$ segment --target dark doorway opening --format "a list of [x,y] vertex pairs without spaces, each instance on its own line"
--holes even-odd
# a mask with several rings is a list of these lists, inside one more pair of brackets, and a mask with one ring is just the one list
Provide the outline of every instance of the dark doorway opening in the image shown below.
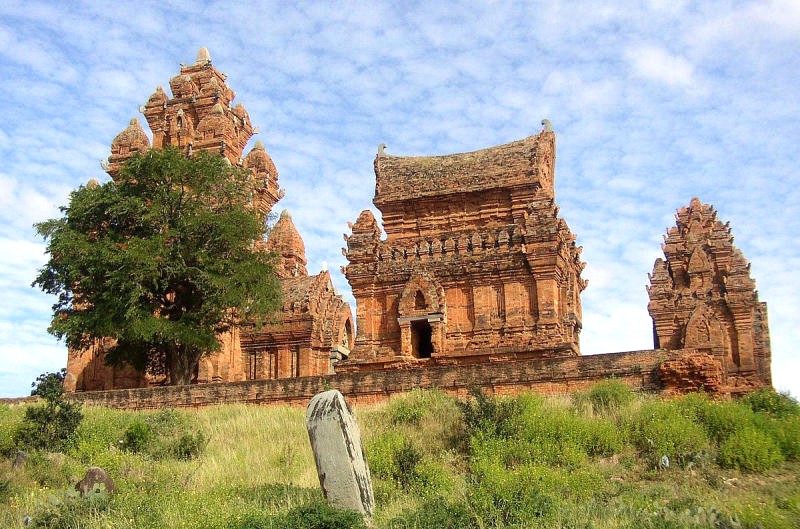
[[432,329],[430,323],[426,320],[411,321],[411,330],[412,352],[415,357],[422,358],[430,358],[433,352],[432,335]]

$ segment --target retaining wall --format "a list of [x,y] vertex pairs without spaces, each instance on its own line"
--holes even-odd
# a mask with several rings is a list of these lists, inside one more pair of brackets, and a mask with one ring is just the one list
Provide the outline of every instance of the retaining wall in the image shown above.
[[437,388],[449,394],[463,397],[471,387],[479,387],[488,393],[511,394],[530,389],[545,394],[564,394],[585,388],[601,379],[615,377],[637,390],[658,391],[662,389],[657,371],[661,362],[692,354],[693,350],[670,351],[666,350],[644,350],[637,351],[563,358],[534,359],[469,365],[459,365],[385,370],[362,373],[343,373],[333,375],[272,380],[255,380],[251,381],[80,392],[72,394],[71,398],[89,404],[125,409],[151,409],[167,407],[196,407],[226,403],[279,404],[305,406],[315,394],[328,389],[337,389],[343,393],[350,404],[364,404],[385,400],[392,396],[417,388]]

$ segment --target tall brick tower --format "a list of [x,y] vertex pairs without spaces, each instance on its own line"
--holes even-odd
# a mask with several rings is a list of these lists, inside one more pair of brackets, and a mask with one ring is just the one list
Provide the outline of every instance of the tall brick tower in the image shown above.
[[[180,72],[170,80],[169,84],[173,97],[169,98],[162,87],[158,86],[141,109],[153,134],[152,147],[157,149],[169,146],[177,147],[189,154],[198,150],[217,152],[233,164],[250,168],[259,185],[255,202],[260,211],[266,215],[283,196],[283,192],[278,185],[278,173],[273,162],[259,141],[243,160],[242,153],[247,143],[257,130],[251,124],[249,115],[241,102],[233,106],[235,94],[226,84],[226,76],[212,65],[210,54],[206,48],[201,48],[193,65],[181,67]],[[133,119],[128,127],[115,138],[112,144],[111,155],[104,167],[113,178],[117,178],[122,164],[134,154],[150,149],[150,142],[137,119]]]
[[555,134],[547,126],[540,134],[504,145],[467,153],[430,157],[404,157],[387,155],[382,145],[375,160],[376,189],[373,203],[381,210],[386,238],[381,239],[381,228],[369,209],[362,212],[346,237],[348,265],[343,269],[357,301],[357,337],[352,355],[336,370],[366,370],[406,364],[468,363],[501,359],[578,355],[581,324],[580,293],[587,283],[579,277],[584,265],[579,259],[580,251],[565,221],[559,217],[554,198]]
[[[271,378],[288,378],[330,373],[333,362],[346,356],[352,343],[352,319],[349,305],[337,293],[326,270],[311,276],[307,272],[304,243],[287,212],[283,213],[271,231],[267,240],[256,241],[256,251],[274,251],[277,259],[276,275],[280,278],[284,302],[281,312],[261,328],[244,321],[219,337],[223,345],[220,351],[202,358],[196,374],[196,382],[216,382]],[[181,67],[180,72],[170,80],[171,99],[160,85],[141,109],[152,132],[152,144],[137,118],[112,141],[111,154],[102,167],[116,180],[125,161],[152,148],[176,147],[188,155],[202,150],[217,153],[233,164],[250,170],[255,181],[254,204],[265,217],[285,194],[278,184],[278,170],[260,141],[242,158],[244,148],[255,132],[243,104],[233,105],[235,94],[226,84],[226,76],[212,65],[208,49],[201,48],[193,65]],[[127,366],[107,366],[104,361],[106,352],[115,344],[106,338],[85,349],[68,351],[66,387],[68,391],[124,388],[146,386],[154,382],[150,377]]]

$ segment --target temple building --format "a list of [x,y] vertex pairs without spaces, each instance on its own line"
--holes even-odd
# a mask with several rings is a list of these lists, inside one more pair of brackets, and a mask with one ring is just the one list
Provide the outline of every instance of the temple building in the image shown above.
[[[287,378],[331,373],[333,362],[346,358],[353,340],[353,323],[349,305],[336,293],[327,270],[311,276],[307,272],[304,244],[288,213],[284,211],[270,232],[266,241],[256,241],[256,251],[274,251],[278,256],[277,273],[282,282],[283,308],[274,320],[259,328],[244,322],[221,337],[222,350],[202,359],[195,379],[199,382],[235,381],[260,378]],[[152,143],[137,119],[132,119],[128,127],[113,139],[109,160],[101,163],[112,179],[118,179],[123,163],[136,154],[168,146],[179,147],[188,157],[195,151],[203,150],[217,152],[235,165],[250,169],[257,184],[253,203],[265,217],[285,194],[279,186],[276,167],[260,141],[242,158],[245,147],[255,132],[246,109],[241,103],[233,106],[234,92],[227,86],[226,76],[212,65],[209,51],[202,47],[194,64],[181,67],[179,74],[170,80],[171,99],[160,85],[141,109],[152,132]],[[125,388],[146,386],[159,381],[127,366],[106,366],[104,360],[105,352],[114,344],[108,340],[101,340],[87,349],[69,351],[65,387],[69,391]]]
[[584,266],[574,236],[558,213],[554,198],[555,136],[546,120],[543,132],[514,142],[469,153],[427,157],[390,156],[381,144],[374,163],[376,185],[373,203],[382,213],[383,231],[370,210],[362,211],[346,237],[348,266],[342,267],[357,303],[357,335],[349,359],[337,366],[337,372],[371,370],[405,366],[470,363],[491,360],[579,356],[579,334],[582,326],[580,296],[587,283],[580,277]]
[[693,349],[716,360],[721,367],[719,384],[728,392],[737,393],[771,385],[771,355],[766,304],[759,301],[754,281],[750,275],[750,265],[739,249],[734,246],[729,224],[720,222],[713,207],[694,197],[688,207],[681,208],[676,215],[676,226],[669,228],[663,245],[664,259],[656,259],[650,280],[648,309],[653,321],[654,347],[673,350]]

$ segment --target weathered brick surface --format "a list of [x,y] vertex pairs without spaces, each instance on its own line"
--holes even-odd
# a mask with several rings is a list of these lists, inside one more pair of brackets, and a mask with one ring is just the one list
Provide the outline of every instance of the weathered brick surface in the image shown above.
[[[245,323],[220,336],[222,347],[220,351],[201,360],[196,377],[197,382],[225,382],[260,378],[271,379],[328,374],[332,369],[331,359],[332,349],[346,353],[353,342],[351,312],[348,304],[335,292],[327,270],[310,277],[306,268],[305,246],[288,212],[284,211],[265,241],[256,241],[256,251],[273,251],[278,255],[277,274],[281,280],[284,303],[274,322],[257,329]],[[181,67],[179,74],[170,80],[171,99],[160,85],[146,103],[143,111],[153,135],[152,148],[177,147],[188,155],[197,150],[216,152],[252,172],[255,188],[253,203],[265,216],[285,194],[278,184],[278,171],[260,140],[242,160],[243,149],[254,132],[249,116],[243,105],[233,106],[234,92],[227,86],[225,75],[212,66],[209,52],[202,48],[194,64]],[[68,351],[66,390],[71,391],[99,390],[141,387],[164,381],[140,373],[128,366],[109,367],[104,363],[106,351],[115,344],[109,340],[99,340],[92,347]],[[111,177],[118,180],[122,164],[132,156],[150,149],[152,144],[136,118],[112,142],[110,158],[104,166]]]
[[695,354],[661,363],[659,367],[659,376],[664,390],[668,393],[683,393],[697,391],[703,391],[714,394],[722,393],[724,389],[724,373],[721,363],[711,355],[705,354]]
[[226,403],[287,404],[304,407],[315,394],[328,389],[338,389],[351,403],[362,404],[379,402],[416,388],[438,388],[450,395],[465,397],[470,387],[480,387],[489,393],[510,394],[529,389],[545,394],[563,394],[586,388],[598,381],[612,376],[637,390],[660,391],[663,387],[657,370],[662,362],[698,354],[693,350],[670,351],[664,350],[641,351],[596,355],[479,363],[426,367],[414,367],[277,380],[259,380],[230,383],[156,387],[120,390],[74,393],[71,398],[84,402],[117,408],[142,409],[169,407],[195,407]]
[[374,203],[381,211],[386,238],[381,239],[381,228],[369,210],[362,212],[346,237],[348,265],[343,268],[357,302],[357,338],[350,358],[336,368],[346,371],[369,370],[392,364],[426,362],[427,357],[466,361],[484,351],[514,349],[535,356],[578,355],[581,324],[580,293],[586,284],[580,277],[584,264],[579,260],[580,250],[554,202],[553,183],[555,156],[555,135],[549,130],[537,135],[504,145],[473,152],[435,157],[397,157],[380,151],[375,160],[376,188]]
[[766,304],[759,302],[754,280],[750,277],[750,266],[739,249],[734,246],[729,225],[718,220],[715,209],[694,197],[688,207],[681,208],[676,215],[676,226],[669,229],[663,245],[664,259],[657,259],[650,279],[648,308],[654,323],[655,346],[671,349],[693,348],[713,356],[722,367],[722,384],[726,391],[741,392],[771,385],[771,357]]

